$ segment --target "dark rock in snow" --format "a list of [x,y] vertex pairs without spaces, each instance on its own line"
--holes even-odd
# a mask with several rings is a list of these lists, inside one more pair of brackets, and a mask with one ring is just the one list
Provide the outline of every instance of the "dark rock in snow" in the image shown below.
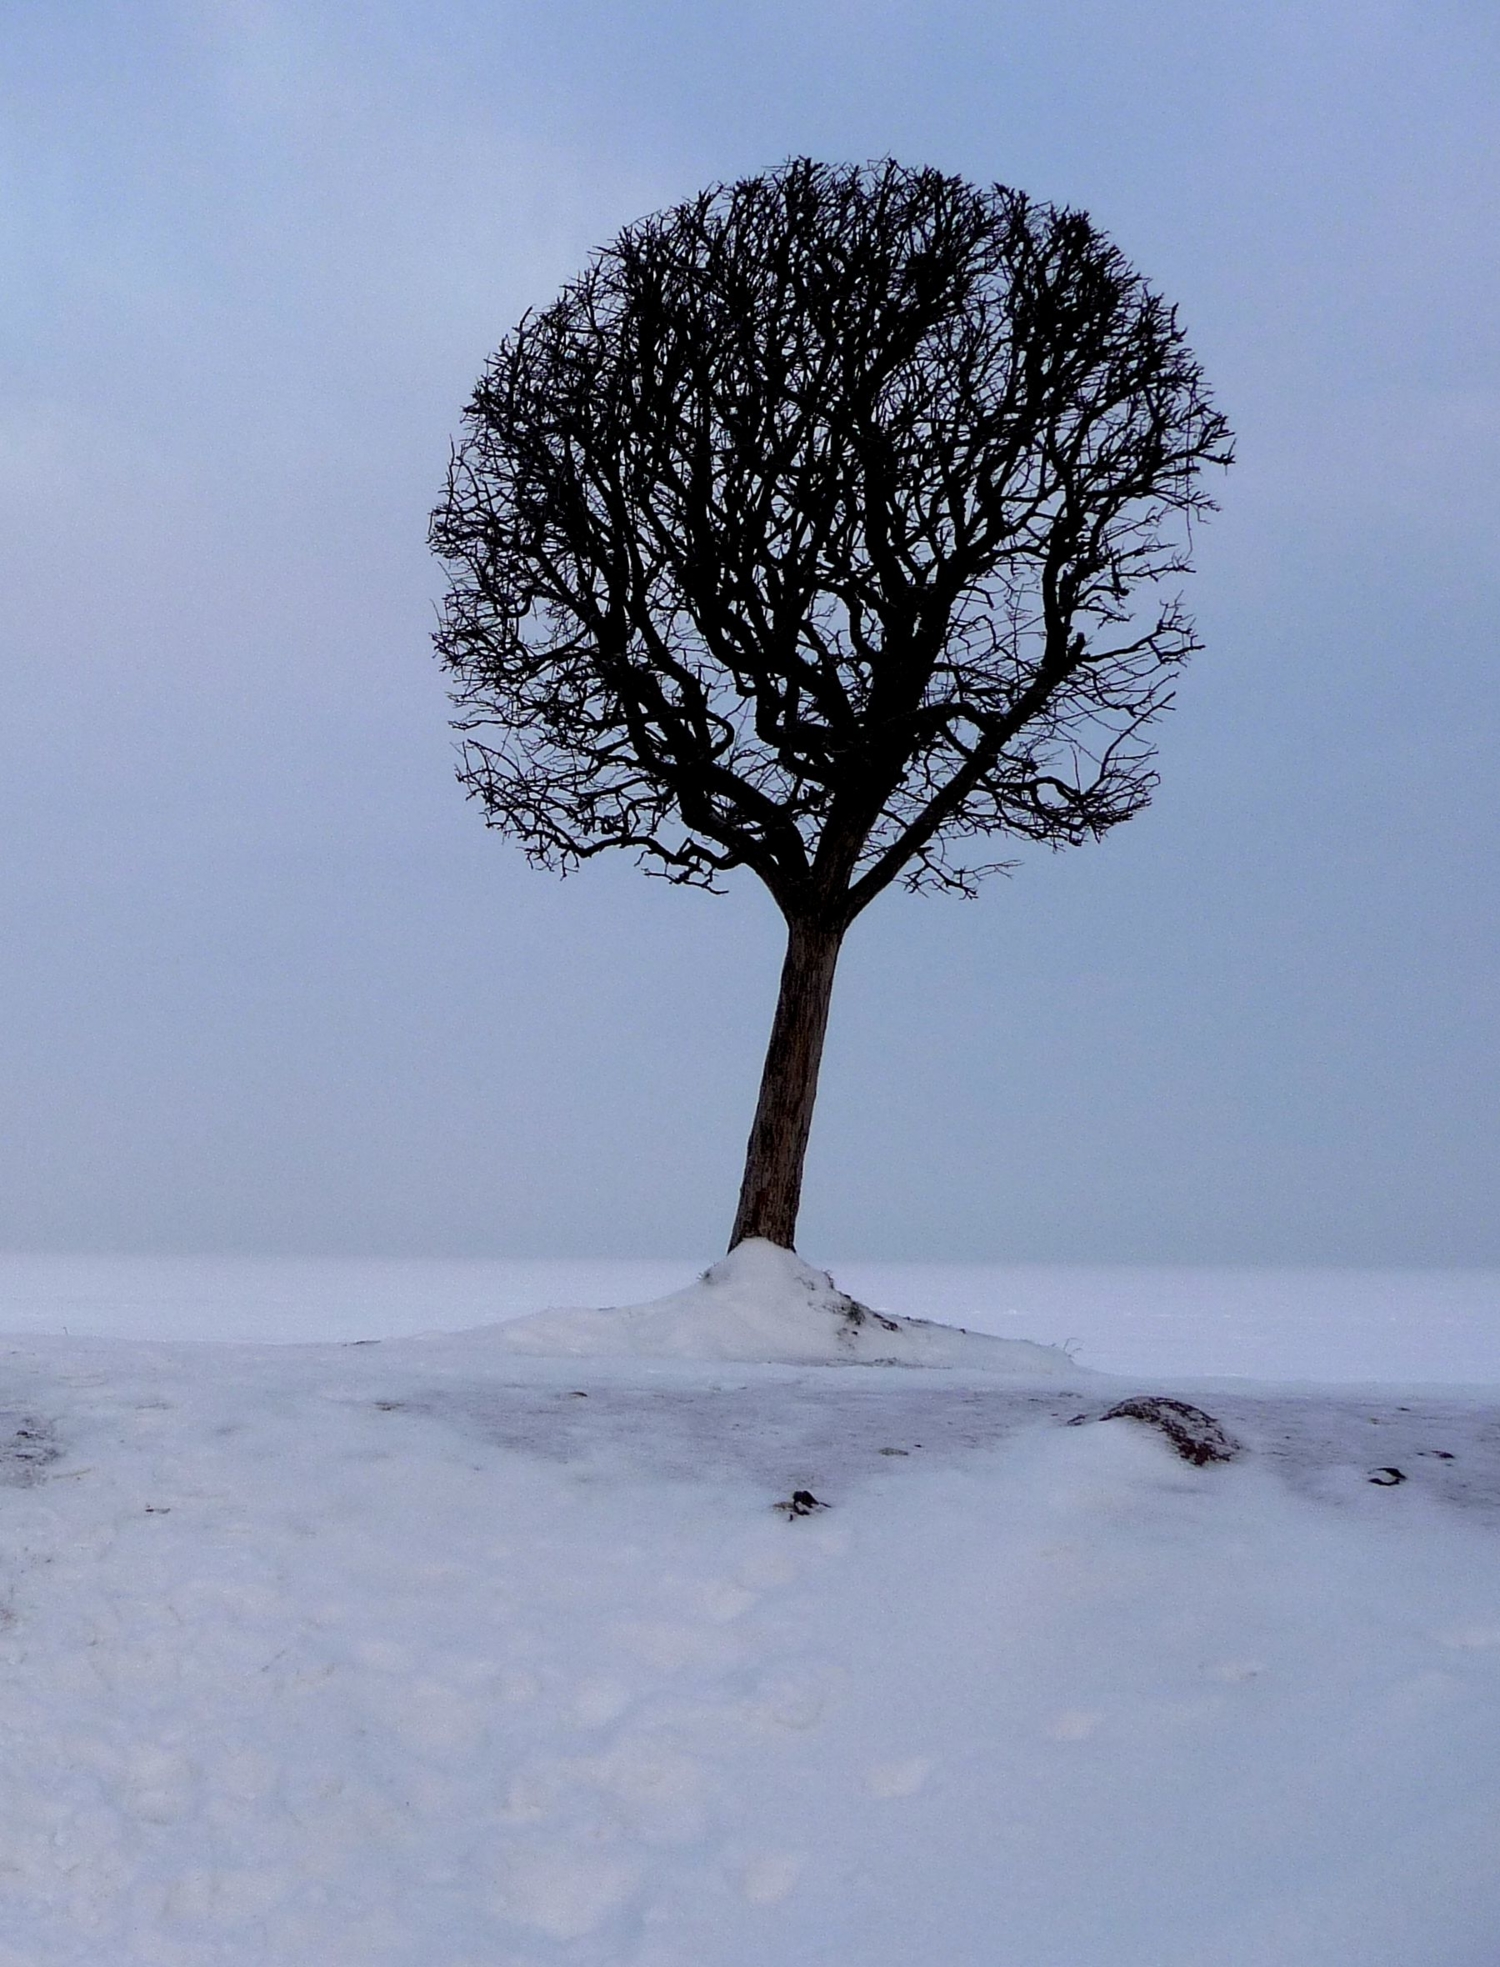
[[1140,1396],[1119,1403],[1098,1418],[1106,1421],[1127,1418],[1155,1426],[1164,1434],[1181,1458],[1197,1466],[1230,1461],[1239,1451],[1239,1445],[1212,1416],[1191,1404],[1161,1396]]
[[804,1516],[829,1507],[805,1489],[794,1490],[789,1500],[779,1502],[773,1506],[786,1515],[789,1521],[794,1518]]

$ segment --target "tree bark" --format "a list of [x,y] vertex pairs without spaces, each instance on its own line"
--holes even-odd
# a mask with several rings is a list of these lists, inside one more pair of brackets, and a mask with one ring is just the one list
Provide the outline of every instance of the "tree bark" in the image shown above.
[[786,1249],[793,1249],[803,1174],[834,977],[844,931],[842,925],[794,919],[790,924],[778,998],[747,1153],[739,1204],[729,1248],[750,1237],[762,1237]]

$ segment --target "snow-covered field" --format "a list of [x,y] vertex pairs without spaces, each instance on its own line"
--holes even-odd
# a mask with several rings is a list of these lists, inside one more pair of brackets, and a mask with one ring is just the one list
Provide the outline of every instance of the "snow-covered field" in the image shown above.
[[[1500,1271],[1222,1269],[905,1264],[834,1261],[839,1283],[869,1305],[994,1333],[1069,1346],[1088,1366],[1124,1374],[1230,1375],[1272,1380],[1411,1382],[1500,1385]],[[165,1339],[215,1338],[277,1343],[410,1336],[512,1318],[552,1305],[632,1304],[676,1289],[712,1257],[641,1260],[385,1262],[208,1258],[32,1257],[0,1254],[0,1331]]]
[[[702,1358],[705,1308],[725,1305],[772,1358],[800,1344],[799,1301],[754,1282],[638,1316],[619,1352],[579,1320],[495,1329],[550,1302],[616,1303],[683,1285],[687,1266],[350,1266],[11,1259],[0,1270],[0,1621],[0,1962],[5,1967],[801,1967],[1168,1967],[1492,1967],[1500,1957],[1500,1292],[1495,1275],[1011,1272],[839,1266],[839,1281],[883,1308],[1073,1350],[1075,1359],[878,1328],[886,1355],[937,1345],[951,1363],[924,1367]],[[1141,1424],[1094,1418],[1133,1392],[1173,1392],[1215,1412],[1246,1449],[1227,1466],[1190,1467]],[[866,1337],[832,1320],[828,1358],[858,1358]],[[773,1507],[803,1488],[828,1507],[793,1517]]]

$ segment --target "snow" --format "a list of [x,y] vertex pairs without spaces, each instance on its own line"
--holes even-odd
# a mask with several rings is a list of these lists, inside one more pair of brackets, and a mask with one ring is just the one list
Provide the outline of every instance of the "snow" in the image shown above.
[[[852,1296],[886,1312],[921,1316],[993,1334],[1067,1346],[1080,1361],[1103,1371],[1288,1381],[1500,1384],[1500,1270],[1448,1271],[881,1263],[838,1260],[830,1268]],[[438,1261],[0,1255],[0,1330],[157,1339],[217,1338],[278,1343],[405,1336],[507,1320],[551,1306],[623,1305],[668,1294],[704,1267],[702,1259]]]
[[1063,1349],[969,1332],[951,1326],[873,1311],[839,1289],[831,1277],[763,1239],[748,1239],[684,1289],[649,1302],[624,1308],[548,1310],[503,1325],[495,1335],[505,1350],[534,1355],[619,1356],[781,1363],[893,1365],[949,1367],[967,1365],[993,1372],[1076,1378],[1078,1370]]
[[[7,1754],[0,1766],[1,1967],[792,1967],[838,1961],[869,1967],[1157,1967],[1170,1958],[1264,1967],[1491,1967],[1500,1920],[1500,1399],[1403,1337],[1404,1384],[1336,1388],[1229,1381],[1208,1337],[1192,1378],[1158,1374],[1144,1318],[1140,1359],[1120,1379],[959,1339],[936,1370],[681,1356],[716,1301],[741,1346],[770,1297],[774,1346],[838,1325],[837,1301],[799,1276],[801,1323],[754,1252],[727,1276],[609,1318],[629,1347],[558,1355],[520,1349],[544,1334],[598,1346],[598,1322],[454,1330],[475,1320],[480,1274],[444,1308],[439,1269],[359,1282],[330,1268],[275,1271],[277,1333],[318,1343],[207,1343],[227,1303],[250,1325],[272,1273],[220,1266],[190,1343],[192,1289],[181,1266],[16,1264],[0,1276],[0,1665]],[[1173,1392],[1216,1413],[1246,1452],[1229,1465],[1193,1469],[1134,1421],[1066,1423],[1140,1391]],[[360,1343],[358,1307],[447,1335]],[[773,1506],[801,1487],[828,1508],[790,1521]],[[1401,1465],[1405,1483],[1373,1485],[1375,1466]]]

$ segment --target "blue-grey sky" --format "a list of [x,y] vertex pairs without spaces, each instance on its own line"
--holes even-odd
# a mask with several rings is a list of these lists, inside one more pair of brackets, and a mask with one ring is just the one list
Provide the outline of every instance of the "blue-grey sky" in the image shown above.
[[0,650],[0,1248],[386,1254],[712,1253],[727,1232],[778,964],[777,919],[749,879],[717,901],[647,882],[625,861],[561,882],[534,872],[461,801],[428,633],[442,579],[423,542],[459,410],[490,347],[629,218],[794,153],[929,163],[1085,207],[1173,299],[1241,443],[1192,591],[1206,643],[1163,730],[1157,803],[1103,844],[1027,859],[974,904],[886,897],[852,932],[836,1001],[800,1238],[809,1254],[1033,1260],[1420,1263],[1500,1262],[1496,620],[1500,620],[1499,12],[1460,0],[735,0],[528,0],[11,0],[0,25]]

